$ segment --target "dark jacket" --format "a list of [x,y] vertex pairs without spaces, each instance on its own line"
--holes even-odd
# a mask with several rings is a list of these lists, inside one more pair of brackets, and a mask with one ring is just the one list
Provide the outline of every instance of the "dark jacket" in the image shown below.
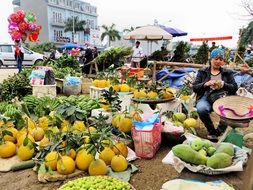
[[[197,95],[196,99],[199,100],[203,95],[204,97],[205,92],[210,90],[210,87],[204,87],[204,84],[210,80],[211,78],[211,69],[209,66],[198,71],[197,75],[192,87],[194,92],[197,94]],[[235,81],[233,74],[234,73],[230,70],[225,69],[221,67],[220,69],[221,73],[221,77],[224,82],[224,84],[223,89],[228,92],[228,95],[234,95],[236,92],[238,88],[237,84]]]

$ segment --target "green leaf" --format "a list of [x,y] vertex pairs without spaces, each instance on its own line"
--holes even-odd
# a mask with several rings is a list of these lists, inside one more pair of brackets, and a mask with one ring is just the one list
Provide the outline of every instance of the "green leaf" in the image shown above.
[[27,137],[26,136],[23,142],[23,146],[27,146],[29,142],[29,138]]
[[47,172],[46,167],[44,163],[42,163],[39,168],[38,173],[39,173],[43,174]]
[[3,136],[8,135],[13,137],[13,133],[11,131],[5,130],[2,132]]

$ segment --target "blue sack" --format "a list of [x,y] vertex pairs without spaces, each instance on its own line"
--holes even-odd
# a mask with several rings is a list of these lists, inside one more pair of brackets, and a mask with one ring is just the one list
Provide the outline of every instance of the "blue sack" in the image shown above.
[[72,77],[68,76],[70,77],[66,77],[65,81],[65,85],[70,86],[75,86],[80,85],[81,81],[79,77]]

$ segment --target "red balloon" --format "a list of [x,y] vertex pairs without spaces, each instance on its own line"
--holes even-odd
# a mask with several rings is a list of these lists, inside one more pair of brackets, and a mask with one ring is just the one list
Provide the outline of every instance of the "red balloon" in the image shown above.
[[18,40],[20,40],[22,36],[22,34],[18,31],[14,31],[10,34],[13,41]]
[[38,41],[38,36],[40,35],[36,32],[31,32],[33,33],[30,33],[28,37],[29,41],[34,42]]
[[27,31],[28,27],[28,25],[25,21],[21,21],[18,26],[19,26],[19,30],[23,33]]
[[17,16],[18,14],[21,20],[22,21],[25,17],[25,12],[23,10],[19,10],[16,12]]
[[19,14],[16,13],[12,13],[9,18],[8,20],[9,20],[14,23],[17,23],[18,24],[22,19]]

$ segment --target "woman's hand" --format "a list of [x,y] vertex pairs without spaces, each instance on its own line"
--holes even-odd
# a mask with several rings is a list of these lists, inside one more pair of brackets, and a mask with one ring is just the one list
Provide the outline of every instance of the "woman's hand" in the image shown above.
[[203,85],[206,87],[210,87],[214,85],[215,84],[215,80],[210,80]]

